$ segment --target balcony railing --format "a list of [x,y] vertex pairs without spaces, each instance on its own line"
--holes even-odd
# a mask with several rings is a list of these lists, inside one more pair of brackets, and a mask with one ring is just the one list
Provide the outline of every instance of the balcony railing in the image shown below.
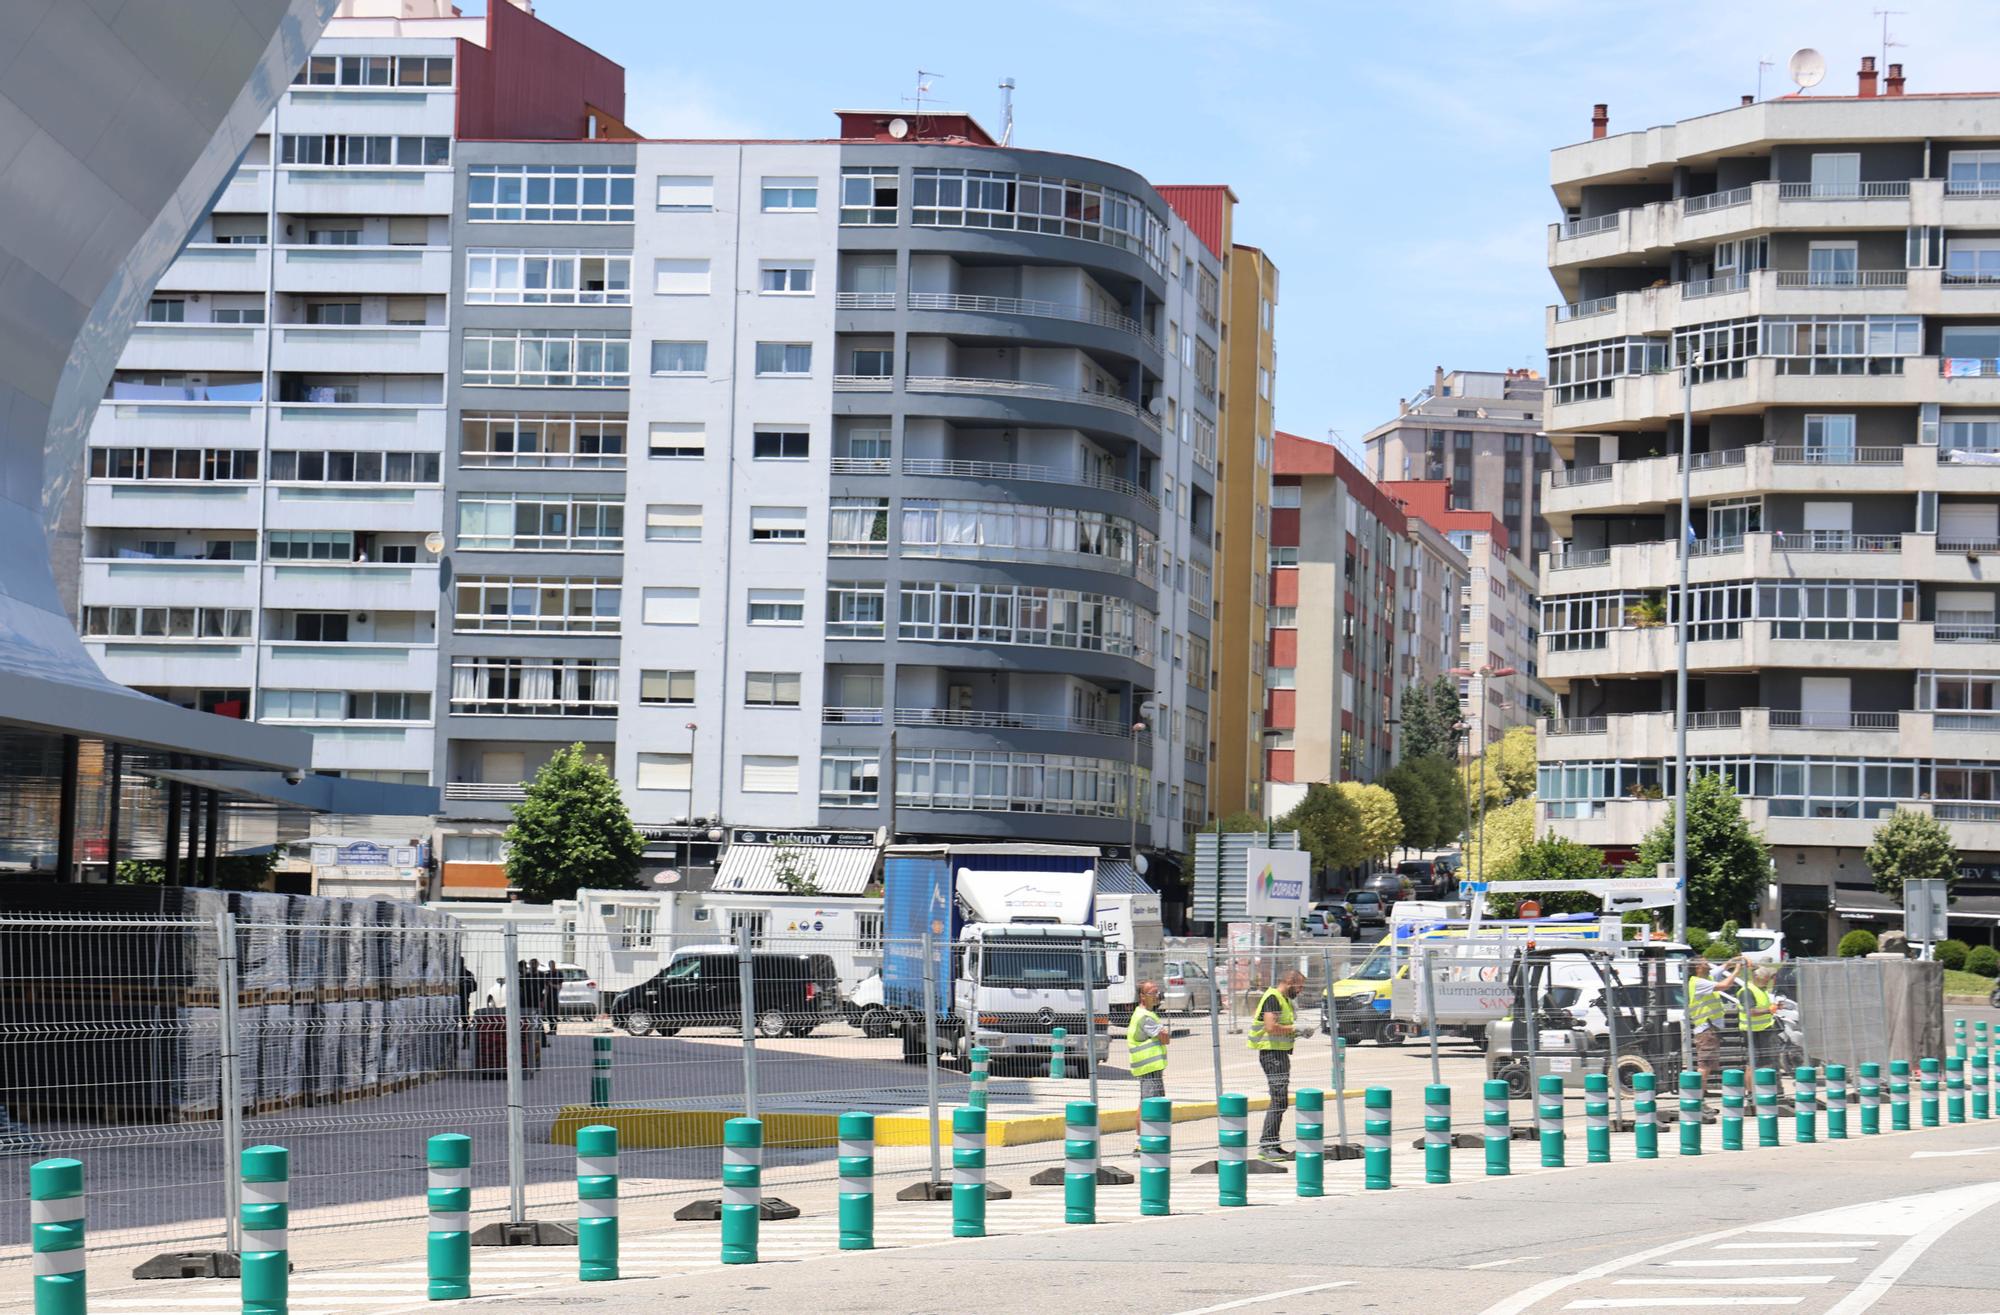
[[509,803],[524,801],[526,793],[526,782],[505,783],[448,782],[443,785],[443,797],[448,800],[460,800]]
[[1752,199],[1752,189],[1746,186],[1702,195],[1682,198],[1683,215],[1690,215],[1747,204]]
[[1608,719],[1604,716],[1593,717],[1549,718],[1544,722],[1545,733],[1551,736],[1565,736],[1603,733],[1608,727]]
[[1988,196],[2000,195],[2000,178],[1973,178],[1971,179],[1946,179],[1945,191],[1946,195]]
[[1899,269],[1876,270],[1776,270],[1776,286],[1780,288],[1828,288],[1901,289],[1907,286],[1907,271]]
[[1159,344],[1134,317],[1089,307],[1042,300],[949,293],[908,293],[907,309],[981,312],[1051,318],[1115,329],[1138,337],[1158,349]]
[[885,375],[859,375],[841,374],[834,376],[833,384],[835,391],[858,392],[889,392],[893,386],[893,376]]
[[830,463],[831,473],[838,475],[887,475],[891,473],[891,460],[886,458],[833,457]]
[[896,294],[892,292],[850,292],[842,291],[835,294],[835,309],[852,310],[893,310],[896,305]]
[[1933,714],[1934,730],[1953,732],[2000,733],[2000,713],[1988,712],[1950,712],[1940,711]]
[[1784,465],[1902,465],[1904,451],[1903,447],[1781,446],[1772,448],[1774,464]]
[[1559,235],[1563,239],[1575,238],[1609,230],[1618,226],[1622,212],[1614,212],[1609,214],[1564,222]]
[[2000,359],[1986,358],[1942,358],[1939,363],[1941,376],[1948,379],[1971,378],[1993,379],[2000,376]]
[[1551,486],[1558,488],[1609,482],[1613,476],[1613,467],[1609,464],[1596,465],[1559,469],[1552,472]]
[[1874,553],[1897,552],[1901,549],[1902,535],[1857,534],[1849,531],[1818,529],[1773,534],[1773,546],[1776,551],[1787,553]]
[[1861,711],[1769,709],[1768,714],[1769,724],[1774,727],[1845,730],[1874,730],[1895,731],[1899,724],[1899,713],[1892,711]]
[[1698,471],[1706,469],[1741,466],[1746,463],[1748,449],[1740,447],[1692,454],[1691,469]]
[[1934,626],[1934,639],[1941,643],[1991,643],[2000,638],[2000,627],[1988,622],[1949,622],[1940,619]]
[[1991,287],[2000,286],[2000,273],[1945,269],[1941,281],[1944,287]]
[[1063,714],[1045,714],[1002,711],[947,709],[931,707],[898,707],[894,712],[896,726],[977,729],[1037,730],[1087,733],[1131,739],[1131,724],[1120,719],[1071,717]]
[[1892,181],[1822,182],[1783,182],[1779,184],[1779,195],[1781,199],[1833,200],[1906,198],[1910,193],[1910,182],[1906,180]]
[[1936,801],[1933,805],[1933,815],[1941,821],[1990,822],[2000,821],[2000,803],[1948,801]]
[[1558,306],[1556,310],[1556,318],[1558,322],[1565,322],[1609,313],[1615,310],[1618,302],[1618,295],[1597,298]]
[[1547,554],[1548,570],[1555,571],[1586,568],[1606,564],[1610,559],[1610,548],[1574,549],[1563,552],[1551,552]]
[[1940,536],[1936,542],[1936,549],[1941,552],[1957,552],[1969,555],[1981,555],[2000,554],[2000,540],[1990,539],[1976,539],[1948,538]]
[[880,707],[860,707],[824,706],[822,714],[822,724],[837,725],[881,725],[884,721],[884,710]]
[[1039,382],[992,378],[953,376],[910,376],[905,381],[905,391],[1023,397],[1085,404],[1105,408],[1138,418],[1156,431],[1160,422],[1129,399],[1112,394],[1070,388]]
[[1689,281],[1681,285],[1682,300],[1690,300],[1744,290],[1749,286],[1749,276],[1744,271],[1705,279]]
[[[1689,714],[1688,724],[1691,730],[1702,729],[1730,729],[1740,727],[1742,709],[1726,709],[1694,712]],[[1672,714],[1668,714],[1668,722],[1671,726],[1674,720]]]
[[904,475],[921,476],[1007,479],[1094,487],[1136,498],[1157,509],[1158,501],[1153,495],[1133,482],[1117,476],[1067,468],[1028,464],[904,457],[902,465]]

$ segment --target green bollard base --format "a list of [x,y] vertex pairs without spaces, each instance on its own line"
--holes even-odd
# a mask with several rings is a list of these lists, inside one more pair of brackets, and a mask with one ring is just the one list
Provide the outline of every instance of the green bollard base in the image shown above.
[[456,1283],[433,1280],[428,1284],[427,1295],[428,1299],[433,1301],[452,1300],[463,1300],[470,1298],[470,1287],[468,1283]]

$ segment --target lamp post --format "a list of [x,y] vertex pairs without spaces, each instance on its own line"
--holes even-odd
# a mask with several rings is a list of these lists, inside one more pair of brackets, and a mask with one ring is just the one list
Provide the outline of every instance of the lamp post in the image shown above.
[[1450,673],[1456,676],[1475,676],[1479,677],[1477,723],[1480,735],[1479,753],[1480,773],[1478,820],[1478,868],[1474,875],[1474,881],[1484,882],[1485,857],[1484,827],[1487,803],[1485,750],[1488,746],[1487,728],[1487,683],[1491,677],[1505,677],[1515,674],[1514,668],[1487,663],[1476,669],[1456,668]]
[[1130,797],[1131,831],[1130,854],[1135,874],[1139,869],[1139,857],[1137,840],[1140,811],[1144,804],[1140,797],[1139,780],[1137,771],[1139,739],[1148,729],[1145,720],[1136,720],[1132,723],[1131,748],[1131,778]]

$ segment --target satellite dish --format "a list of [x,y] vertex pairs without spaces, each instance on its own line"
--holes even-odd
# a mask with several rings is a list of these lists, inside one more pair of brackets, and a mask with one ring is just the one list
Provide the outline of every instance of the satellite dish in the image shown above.
[[653,880],[655,884],[664,886],[678,884],[681,880],[681,876],[678,871],[670,869],[664,869],[654,875]]
[[899,140],[908,137],[911,127],[906,119],[898,117],[888,121],[888,131],[891,137]]
[[434,556],[441,553],[445,545],[444,535],[438,531],[432,531],[425,537],[424,544],[427,551]]
[[1166,409],[1165,399],[1156,394],[1147,404],[1147,408],[1150,414],[1157,418],[1163,415]]
[[1817,85],[1825,78],[1826,68],[1825,58],[1816,50],[1811,48],[1802,48],[1793,54],[1788,63],[1788,72],[1802,92]]

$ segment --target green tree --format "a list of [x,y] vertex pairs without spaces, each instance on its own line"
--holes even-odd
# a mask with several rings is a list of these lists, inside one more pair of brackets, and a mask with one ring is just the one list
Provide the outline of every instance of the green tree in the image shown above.
[[1354,803],[1358,818],[1359,861],[1364,862],[1385,858],[1401,843],[1403,828],[1394,795],[1381,785],[1344,781],[1336,787]]
[[773,878],[785,893],[800,896],[818,896],[821,892],[818,881],[817,863],[796,845],[786,843],[776,846],[772,855]]
[[1466,798],[1460,776],[1449,760],[1434,756],[1413,760],[1408,766],[1424,786],[1430,798],[1433,832],[1432,848],[1454,843],[1465,829],[1467,820]]
[[[1531,841],[1521,848],[1501,872],[1495,874],[1489,858],[1488,880],[1527,881],[1539,880],[1560,881],[1599,878],[1616,874],[1605,872],[1603,853],[1595,847],[1551,836]],[[1584,892],[1555,891],[1546,893],[1528,892],[1522,895],[1511,892],[1488,896],[1487,909],[1498,916],[1514,916],[1523,898],[1537,899],[1543,913],[1596,913],[1602,906],[1600,898]]]
[[1306,796],[1276,824],[1278,829],[1299,832],[1299,844],[1311,854],[1316,869],[1335,869],[1355,866],[1366,858],[1361,838],[1362,822],[1359,808],[1347,794],[1330,784],[1314,783],[1308,786]]
[[578,889],[636,889],[644,841],[632,823],[617,786],[601,757],[586,754],[580,742],[553,754],[526,788],[524,800],[513,808],[513,820],[506,832],[508,880],[527,901],[538,903],[573,898]]
[[[1759,893],[1770,878],[1770,861],[1764,840],[1749,826],[1735,790],[1728,780],[1711,772],[1694,775],[1687,795],[1688,915],[1690,922],[1718,926],[1730,920],[1753,918]],[[1653,877],[1660,863],[1671,863],[1674,856],[1674,818],[1670,807],[1658,825],[1645,837],[1626,873],[1638,877]]]
[[1450,677],[1441,676],[1437,682],[1429,686],[1412,685],[1405,687],[1400,701],[1402,762],[1432,757],[1455,758],[1457,750],[1456,724],[1461,715],[1455,686]]
[[1838,943],[1837,953],[1840,958],[1863,957],[1875,953],[1878,947],[1877,938],[1873,932],[1866,929],[1856,929],[1845,934]]
[[1530,796],[1535,792],[1538,761],[1535,729],[1531,726],[1518,726],[1512,728],[1465,768],[1464,787],[1476,811],[1480,790],[1484,789],[1488,808]]
[[1900,903],[1905,881],[1913,879],[1939,879],[1948,882],[1947,891],[1958,881],[1959,857],[1947,827],[1930,814],[1897,809],[1875,829],[1865,859],[1877,891]]
[[1429,849],[1441,844],[1437,802],[1430,787],[1418,769],[1418,764],[1427,760],[1406,758],[1383,776],[1377,784],[1393,796],[1402,826],[1401,844],[1406,847]]
[[1483,838],[1478,820],[1472,821],[1468,827],[1463,866],[1460,874],[1463,879],[1479,879],[1482,872],[1486,881],[1501,879],[1521,852],[1534,841],[1536,801],[1531,797],[1488,809],[1485,817]]
[[[260,854],[218,855],[216,889],[235,891],[254,891],[266,889],[278,858],[276,851]],[[120,860],[117,866],[116,880],[118,884],[161,885],[164,881],[164,866],[157,860],[128,860]],[[188,883],[199,886],[207,886],[205,874]]]

